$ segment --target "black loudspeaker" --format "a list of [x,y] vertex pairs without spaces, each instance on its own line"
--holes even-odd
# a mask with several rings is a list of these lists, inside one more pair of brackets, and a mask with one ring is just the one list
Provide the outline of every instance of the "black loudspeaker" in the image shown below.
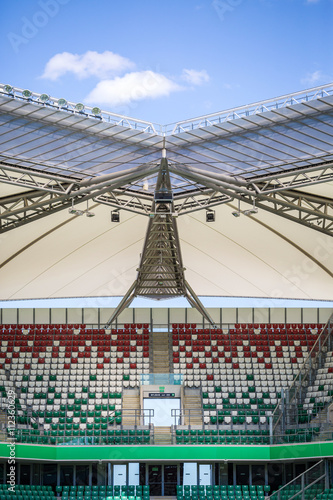
[[120,216],[119,211],[112,211],[111,214],[111,222],[120,222]]
[[206,222],[215,222],[215,212],[213,211],[207,211],[206,214]]

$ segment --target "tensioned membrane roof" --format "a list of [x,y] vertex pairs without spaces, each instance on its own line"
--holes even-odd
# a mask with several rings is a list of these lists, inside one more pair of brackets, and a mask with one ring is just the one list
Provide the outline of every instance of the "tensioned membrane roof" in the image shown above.
[[[333,84],[165,126],[133,119],[0,84],[0,242],[0,299],[123,295],[135,279],[151,209],[157,173],[162,155],[168,160],[186,279],[198,295],[302,298],[331,300],[333,289],[333,168]],[[120,223],[111,223],[110,211],[120,210]],[[206,211],[215,211],[215,222],[206,222]]]

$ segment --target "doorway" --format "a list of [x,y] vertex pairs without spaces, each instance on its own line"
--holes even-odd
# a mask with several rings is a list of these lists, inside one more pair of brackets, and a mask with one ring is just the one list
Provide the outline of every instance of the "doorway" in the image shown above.
[[151,496],[162,496],[162,466],[163,465],[160,464],[156,465],[149,465],[148,478],[149,479],[150,493]]
[[150,422],[154,424],[154,426],[172,426],[175,422],[175,418],[171,414],[171,410],[180,410],[180,398],[144,398],[143,403],[143,409],[146,410],[150,409],[154,411],[154,414],[149,423],[149,417],[144,416],[144,425],[149,425]]

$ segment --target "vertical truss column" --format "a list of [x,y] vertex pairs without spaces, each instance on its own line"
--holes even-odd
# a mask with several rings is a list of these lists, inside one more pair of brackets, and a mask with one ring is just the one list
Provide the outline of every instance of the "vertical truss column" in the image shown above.
[[214,322],[197,296],[185,279],[176,219],[174,212],[173,194],[166,155],[164,150],[157,179],[153,203],[141,258],[136,281],[132,285],[114,312],[107,324],[110,325],[116,318],[132,301],[137,296],[159,300],[184,296],[192,306],[196,308],[210,324],[215,326]]

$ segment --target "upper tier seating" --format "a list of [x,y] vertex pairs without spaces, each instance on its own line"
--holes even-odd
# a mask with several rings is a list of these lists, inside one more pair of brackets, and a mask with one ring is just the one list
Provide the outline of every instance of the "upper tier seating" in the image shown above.
[[[19,417],[24,418],[30,410],[29,416],[34,428],[29,436],[39,436],[41,431],[54,438],[85,437],[89,438],[108,437],[111,442],[117,441],[115,434],[111,434],[110,424],[121,424],[122,401],[121,396],[124,387],[138,387],[141,373],[149,373],[149,332],[148,325],[128,325],[128,328],[109,331],[102,329],[90,329],[83,325],[0,325],[0,368],[0,390],[4,392],[15,387],[19,406]],[[26,433],[18,427],[18,438],[24,441]],[[142,439],[138,435],[138,443]]]
[[196,329],[195,325],[173,324],[172,334],[173,356],[173,372],[183,374],[184,384],[190,387],[201,387],[203,398],[204,422],[214,424],[267,424],[267,417],[277,404],[283,390],[290,385],[317,339],[323,325],[313,324],[300,325],[296,324],[236,324],[232,329]]

